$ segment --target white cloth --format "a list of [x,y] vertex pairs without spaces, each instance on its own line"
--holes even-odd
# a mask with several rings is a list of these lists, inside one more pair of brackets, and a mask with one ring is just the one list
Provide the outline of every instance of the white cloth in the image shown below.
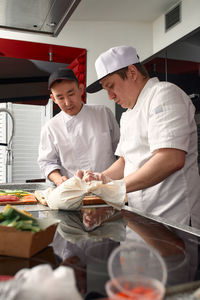
[[56,169],[60,169],[62,176],[72,177],[78,169],[90,169],[96,172],[100,172],[106,169],[115,161],[115,157],[114,153],[119,140],[119,127],[115,118],[110,109],[102,105],[88,105],[84,104],[80,112],[76,115],[72,117],[63,112],[59,113],[45,124],[41,132],[41,136],[38,161],[40,168],[46,178],[49,173]]
[[92,193],[98,196],[104,200],[107,204],[119,210],[122,208],[126,201],[126,188],[124,180],[116,180],[103,184],[102,181],[96,181],[86,182],[78,177],[74,176],[73,177],[65,181],[54,189],[47,189],[46,195],[46,199],[48,206],[52,209],[73,210],[77,210],[81,208],[82,204],[82,198],[88,193]]
[[124,157],[125,161],[125,176],[139,169],[153,154],[154,150],[162,148],[174,148],[183,150],[187,152],[184,167],[171,175],[160,183],[149,188],[130,193],[128,195],[129,205],[137,209],[167,218],[183,224],[189,225],[190,219],[193,227],[200,227],[200,220],[199,216],[200,210],[200,184],[197,161],[197,135],[196,124],[194,118],[195,109],[189,97],[179,88],[173,84],[166,82],[159,82],[157,78],[152,78],[147,82],[139,96],[136,104],[133,109],[129,109],[123,113],[120,121],[121,129],[120,141],[116,151],[116,155]]
[[73,269],[69,267],[65,266],[61,266],[54,270],[48,265],[39,265],[31,269],[23,269],[19,271],[15,274],[15,279],[21,279],[22,283],[21,288],[15,299],[16,300],[27,300],[25,299],[34,300],[42,299],[55,300],[62,300],[66,299],[71,300],[82,300],[82,297],[78,291],[76,286],[76,282]]

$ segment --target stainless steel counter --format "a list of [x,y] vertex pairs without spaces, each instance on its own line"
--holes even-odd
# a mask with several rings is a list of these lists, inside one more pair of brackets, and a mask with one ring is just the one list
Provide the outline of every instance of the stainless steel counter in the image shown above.
[[0,189],[10,189],[12,190],[17,189],[29,191],[31,192],[38,189],[38,190],[43,189],[45,189],[52,185],[45,183],[0,183]]
[[[125,210],[132,212],[149,219],[163,224],[182,231],[188,233],[190,233],[196,236],[200,237],[200,230],[190,226],[183,225],[167,219],[150,214],[141,212],[126,205],[122,208]],[[0,184],[0,189],[19,189],[28,191],[33,192],[36,190],[44,190],[51,186],[53,186],[49,183],[3,183],[5,184]],[[47,211],[51,210],[50,208],[41,204],[36,204],[38,205],[18,205],[19,208],[24,210],[31,211]],[[4,209],[4,205],[0,206],[0,212]]]
[[200,230],[196,228],[178,223],[167,219],[162,217],[156,216],[148,213],[144,213],[138,210],[132,208],[128,206],[124,206],[123,209],[128,211],[131,212],[135,213],[139,215],[149,219],[149,220],[153,220],[157,222],[161,223],[172,228],[180,230],[187,233],[192,234],[196,236],[200,237]]
[[[37,217],[53,217],[61,220],[59,233],[62,234],[58,244],[66,246],[66,252],[79,257],[81,262],[83,262],[83,267],[78,266],[78,270],[82,272],[87,272],[87,276],[83,281],[88,293],[90,291],[96,291],[105,296],[104,286],[108,276],[104,254],[105,238],[111,246],[110,251],[120,243],[124,243],[125,224],[128,224],[128,229],[133,234],[133,238],[138,237],[155,248],[163,257],[166,262],[168,268],[168,276],[166,300],[179,299],[189,299],[189,295],[200,286],[200,270],[200,263],[198,259],[198,253],[200,230],[171,221],[167,219],[144,213],[125,205],[117,219],[110,218],[96,227],[89,231],[83,226],[83,211],[87,212],[86,208],[81,212],[74,211],[52,210],[45,206],[39,204],[35,205],[18,205],[18,209],[24,209],[31,212]],[[42,183],[33,184],[32,182],[25,184],[8,184],[0,185],[0,189],[23,189],[31,192],[37,189],[47,189],[49,185]],[[90,257],[88,262],[85,258],[85,252],[88,247],[98,242],[99,258],[103,261],[105,268],[102,276],[102,264],[94,263],[96,264],[91,266],[92,258]],[[189,279],[190,273],[189,267],[197,267],[196,275]],[[98,218],[98,211],[103,210],[100,205],[96,210]],[[98,286],[94,285],[98,277]],[[0,206],[0,210],[4,210],[4,206]],[[194,262],[191,258],[197,259]],[[66,264],[70,264],[69,259]],[[3,263],[6,259],[2,258]],[[10,262],[5,261],[6,265]],[[108,208],[104,207],[105,211]]]

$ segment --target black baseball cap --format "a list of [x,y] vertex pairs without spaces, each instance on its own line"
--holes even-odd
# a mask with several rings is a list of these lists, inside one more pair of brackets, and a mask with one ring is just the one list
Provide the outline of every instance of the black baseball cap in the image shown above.
[[55,81],[60,80],[67,80],[76,81],[78,84],[78,80],[74,73],[71,69],[65,68],[59,68],[59,69],[50,75],[48,82],[48,89],[50,90],[52,85],[53,85]]

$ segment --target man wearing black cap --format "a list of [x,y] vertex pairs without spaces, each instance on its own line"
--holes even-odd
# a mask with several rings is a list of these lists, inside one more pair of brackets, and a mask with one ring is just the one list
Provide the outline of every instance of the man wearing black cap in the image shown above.
[[[89,171],[85,180],[106,180],[106,176],[116,180],[123,178],[126,184],[129,205],[139,210],[168,218],[181,224],[191,225],[200,229],[200,181],[197,162],[197,131],[194,117],[195,109],[189,97],[177,86],[168,82],[159,82],[158,78],[149,78],[148,73],[140,62],[135,48],[127,46],[118,46],[110,49],[100,55],[97,59],[95,64],[98,80],[86,88],[86,92],[93,93],[103,89],[107,91],[109,99],[127,109],[122,115],[120,123],[120,140],[115,154],[120,158],[100,175]],[[81,169],[76,175],[82,177]]]
[[51,92],[50,97],[60,108],[61,112],[48,121],[42,129],[40,142],[38,163],[44,175],[58,186],[64,181],[73,176],[77,169],[91,169],[100,172],[102,171],[115,161],[115,157],[114,153],[119,139],[119,127],[110,109],[102,105],[87,105],[82,102],[81,97],[84,91],[84,85],[79,83],[73,71],[69,69],[59,69],[50,75],[48,83],[48,87]]

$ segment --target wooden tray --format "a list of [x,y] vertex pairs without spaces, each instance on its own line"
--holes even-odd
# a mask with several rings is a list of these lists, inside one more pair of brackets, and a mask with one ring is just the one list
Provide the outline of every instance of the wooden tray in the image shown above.
[[[91,194],[90,195],[86,195],[83,199],[82,201],[84,206],[93,205],[106,204],[104,200],[103,200],[99,197],[95,195]],[[42,204],[47,206],[46,200],[43,194],[42,195],[42,191],[36,190],[34,194],[37,200]]]
[[83,205],[95,205],[102,204],[106,204],[104,200],[97,196],[93,195],[88,195],[84,197],[82,201],[83,203]]
[[38,202],[36,198],[33,194],[30,194],[30,195],[29,199],[25,199],[27,198],[26,196],[22,197],[19,201],[10,201],[0,202],[0,205],[4,205],[8,204],[15,205],[26,205],[33,204],[37,204]]

